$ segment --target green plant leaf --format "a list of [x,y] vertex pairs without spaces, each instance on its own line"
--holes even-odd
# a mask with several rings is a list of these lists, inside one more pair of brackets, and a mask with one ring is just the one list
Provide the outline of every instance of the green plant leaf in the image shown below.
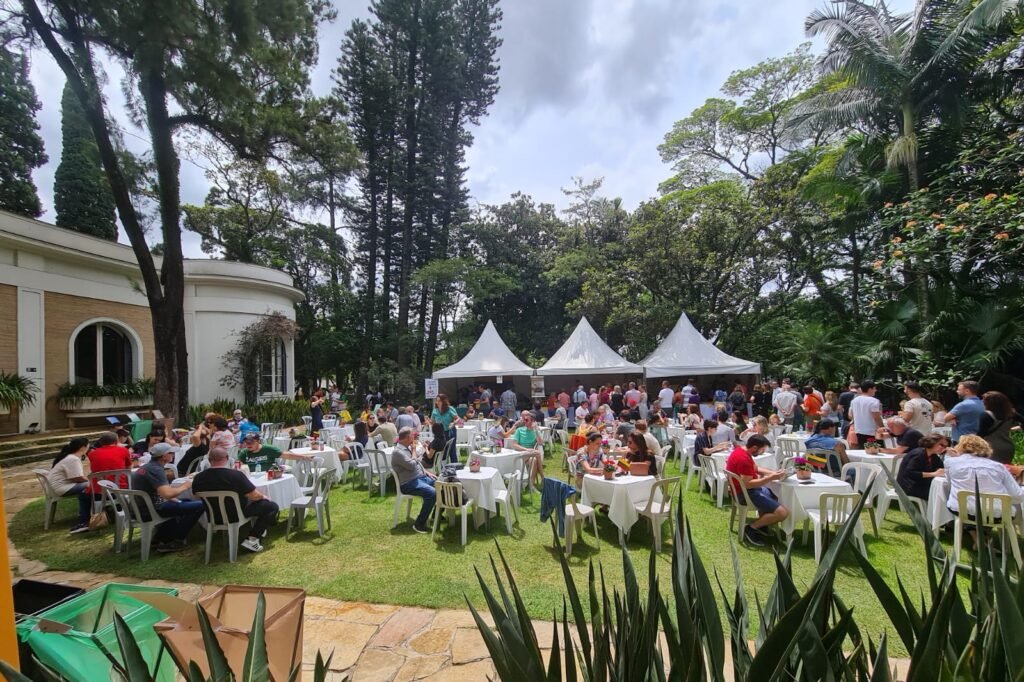
[[247,682],[267,682],[270,678],[269,660],[267,655],[265,637],[265,621],[266,603],[264,594],[261,590],[257,597],[256,607],[243,667],[243,679]]
[[211,678],[216,681],[230,679],[232,675],[231,669],[218,641],[205,611],[200,604],[196,605],[199,623]]
[[150,682],[153,678],[133,633],[121,615],[115,611],[113,621],[117,640],[123,664],[129,680],[133,682]]
[[[993,575],[995,608],[1004,651],[1006,656],[1007,668],[1012,671],[1024,671],[1024,619],[1008,582],[1002,570],[994,570]],[[1010,542],[1015,542],[1017,538],[1011,538]]]
[[885,581],[875,569],[868,559],[857,552],[855,556],[866,578],[873,589],[876,596],[888,616],[901,640],[908,651],[912,651],[915,644],[915,630],[905,610],[899,600]]

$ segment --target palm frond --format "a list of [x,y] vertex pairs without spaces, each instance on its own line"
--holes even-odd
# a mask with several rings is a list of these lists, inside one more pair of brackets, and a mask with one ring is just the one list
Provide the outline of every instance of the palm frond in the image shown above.
[[890,168],[903,167],[909,167],[916,162],[918,155],[918,143],[916,135],[912,131],[908,134],[903,134],[892,141],[888,146],[886,152],[886,156],[887,162]]

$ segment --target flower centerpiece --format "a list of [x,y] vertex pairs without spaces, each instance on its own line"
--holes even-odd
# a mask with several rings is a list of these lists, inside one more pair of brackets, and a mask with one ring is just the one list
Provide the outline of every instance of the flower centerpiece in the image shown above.
[[616,471],[616,467],[614,461],[608,460],[610,461],[606,461],[603,467],[603,475],[606,480],[610,480],[614,479]]
[[808,460],[804,457],[799,456],[794,458],[793,463],[797,478],[800,480],[808,480],[811,478],[812,468]]
[[873,438],[868,438],[864,444],[864,449],[866,453],[870,454],[875,455],[879,454],[880,444],[878,441]]
[[469,462],[469,470],[474,473],[479,472],[481,464],[481,460],[477,457],[472,457]]
[[323,445],[319,438],[319,432],[313,431],[310,437],[310,444],[311,450],[319,451],[323,451]]

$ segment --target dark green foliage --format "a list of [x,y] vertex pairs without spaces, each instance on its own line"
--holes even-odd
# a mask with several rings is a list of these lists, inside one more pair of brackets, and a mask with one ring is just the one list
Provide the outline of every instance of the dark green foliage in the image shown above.
[[69,86],[65,85],[61,100],[62,122],[62,142],[61,161],[54,176],[54,201],[57,225],[97,237],[117,241],[117,231],[114,202],[109,183],[100,161],[95,138],[78,101]]
[[109,397],[122,400],[131,400],[141,402],[151,401],[153,397],[155,384],[154,380],[145,378],[133,382],[123,383],[107,383],[102,385],[79,383],[68,383],[60,384],[57,388],[57,396],[62,405],[73,408],[80,404],[83,399]]
[[39,126],[35,117],[41,106],[29,78],[29,65],[25,55],[15,52],[8,46],[9,38],[4,31],[0,31],[0,116],[0,210],[9,211],[31,217],[38,217],[43,211],[30,173],[47,161],[42,139],[38,133]]
[[248,404],[240,403],[230,400],[220,399],[208,404],[191,405],[186,416],[187,421],[185,425],[189,426],[201,423],[205,414],[212,412],[228,417],[237,409],[241,409],[244,416],[254,423],[283,423],[287,426],[301,425],[303,416],[309,414],[309,403],[304,400],[297,401],[289,400],[271,400],[259,403]]

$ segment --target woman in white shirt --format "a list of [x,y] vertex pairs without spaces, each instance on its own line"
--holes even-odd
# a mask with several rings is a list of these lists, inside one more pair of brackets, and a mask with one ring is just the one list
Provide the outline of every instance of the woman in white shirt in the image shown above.
[[89,530],[88,524],[91,513],[92,503],[92,496],[86,492],[88,480],[84,474],[82,459],[89,450],[89,439],[82,437],[71,438],[67,445],[63,447],[54,459],[47,476],[49,484],[56,494],[63,496],[77,495],[79,499],[79,522],[69,530],[72,533],[84,532]]
[[981,436],[967,435],[961,438],[955,449],[959,456],[947,456],[945,462],[945,475],[950,484],[950,491],[947,503],[948,508],[955,514],[965,511],[973,517],[975,500],[971,499],[971,508],[967,510],[960,510],[958,496],[961,491],[973,492],[1005,494],[1009,495],[1013,504],[1020,504],[1024,498],[1024,491],[1004,465],[991,459],[992,448]]

